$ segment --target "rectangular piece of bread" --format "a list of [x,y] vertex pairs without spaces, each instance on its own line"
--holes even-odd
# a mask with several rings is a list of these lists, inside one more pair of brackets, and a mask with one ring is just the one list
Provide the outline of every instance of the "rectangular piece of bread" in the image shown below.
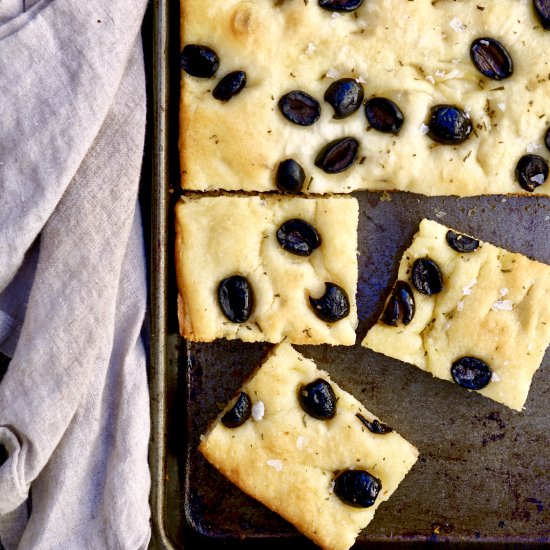
[[[337,386],[324,371],[318,369],[313,361],[303,357],[287,343],[274,346],[268,357],[240,390],[249,396],[252,404],[252,416],[237,428],[227,428],[220,420],[233,404],[229,404],[201,441],[199,450],[221,473],[243,490],[289,521],[304,534],[325,550],[346,550],[353,544],[357,535],[372,519],[379,504],[388,499],[417,460],[418,452],[414,447],[394,431],[382,434],[371,432],[356,415],[360,414],[366,421],[385,428],[354,397]],[[336,476],[348,470],[365,470],[382,483],[374,504],[369,507],[354,507],[344,503],[337,495]],[[319,378],[330,384],[336,398],[336,415],[329,420],[319,420],[305,412],[298,400],[299,390]]]
[[[533,376],[540,364],[550,340],[550,266],[531,260],[520,254],[512,253],[482,241],[476,250],[466,253],[458,252],[447,243],[448,228],[433,221],[423,220],[411,245],[404,253],[399,266],[398,281],[408,282],[414,296],[415,312],[409,324],[397,322],[395,327],[384,323],[381,318],[368,332],[362,344],[370,349],[415,365],[436,377],[452,381],[451,364],[463,357],[476,357],[490,366],[493,375],[489,383],[478,392],[519,412],[525,404]],[[419,292],[411,281],[416,259],[430,258],[439,266],[443,282],[442,292],[432,295],[426,295]]]
[[[301,198],[284,196],[201,196],[183,198],[176,206],[176,270],[179,293],[179,314],[181,335],[190,340],[208,342],[218,338],[237,339],[250,342],[259,341],[305,344],[322,344],[354,345],[356,339],[357,313],[355,296],[358,276],[357,251],[358,202],[352,197]],[[231,322],[223,313],[218,301],[218,286],[222,280],[236,275],[245,277],[251,286],[253,305],[251,315],[245,323]],[[291,219],[301,219],[314,227],[321,239],[321,244],[308,256],[298,256],[282,248],[277,239],[277,232],[281,225]],[[336,284],[344,290],[349,300],[349,314],[336,322],[327,322],[316,316],[308,297],[317,299],[324,295],[326,283]]]
[[[291,157],[301,164],[307,176],[304,190],[312,193],[347,192],[358,189],[379,190],[403,190],[429,195],[472,195],[525,193],[514,177],[517,161],[528,152],[548,157],[544,146],[550,88],[549,68],[545,53],[550,50],[550,32],[543,30],[530,1],[506,0],[473,2],[445,0],[365,0],[353,13],[337,13],[320,8],[318,0],[273,2],[259,0],[212,2],[181,0],[181,45],[198,44],[212,48],[219,56],[219,68],[213,78],[199,78],[182,71],[180,118],[181,183],[184,189],[269,191],[275,189],[275,175],[279,162]],[[377,131],[368,124],[363,106],[351,116],[337,121],[330,104],[323,99],[328,86],[340,78],[353,78],[364,86],[365,100],[378,95],[394,101],[405,118],[398,135]],[[430,109],[437,104],[453,104],[469,114],[474,131],[463,144],[440,145],[427,136]],[[474,65],[470,56],[471,42],[479,37],[491,37],[501,42],[512,58],[514,69],[511,77],[498,81],[485,77]],[[356,162],[342,173],[328,174],[314,164],[317,155],[328,142],[345,137],[355,137],[360,144]],[[314,98],[321,107],[320,117],[312,126],[301,126],[284,119],[277,104],[282,96],[292,90],[302,90]],[[224,76],[237,69],[246,72],[246,87],[226,102],[214,99],[212,91]],[[534,193],[549,194],[549,184],[539,186]],[[536,186],[544,180],[540,174],[531,173]]]

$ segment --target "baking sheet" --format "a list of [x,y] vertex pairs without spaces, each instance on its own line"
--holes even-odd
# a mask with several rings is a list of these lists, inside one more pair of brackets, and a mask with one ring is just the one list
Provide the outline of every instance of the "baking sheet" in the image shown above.
[[[502,247],[550,264],[550,198],[517,197],[427,198],[410,193],[355,193],[360,205],[358,314],[357,344],[352,347],[302,346],[297,349],[328,371],[336,382],[363,402],[366,407],[419,448],[420,459],[389,501],[381,505],[372,523],[360,536],[355,548],[365,548],[375,541],[404,545],[433,541],[449,541],[460,545],[475,542],[536,545],[550,542],[550,355],[547,351],[541,367],[535,375],[525,410],[519,414],[479,395],[434,378],[419,369],[359,347],[359,343],[380,314],[385,296],[395,278],[401,253],[408,246],[421,218],[427,217]],[[200,435],[270,346],[221,341],[210,344],[188,344],[177,335],[176,298],[172,260],[172,208],[177,196],[168,184],[177,182],[177,118],[179,82],[179,1],[155,1],[154,103],[155,119],[152,263],[152,317],[151,386],[153,429],[150,455],[153,478],[152,507],[155,530],[153,546],[160,548],[222,548],[279,547],[282,541],[295,541],[304,548],[313,547],[292,526],[243,493],[214,470],[196,451]]]

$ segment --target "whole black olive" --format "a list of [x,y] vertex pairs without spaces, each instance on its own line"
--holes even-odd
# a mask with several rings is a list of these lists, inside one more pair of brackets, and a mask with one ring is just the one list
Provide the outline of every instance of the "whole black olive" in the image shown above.
[[334,492],[343,502],[350,506],[358,508],[366,508],[372,506],[382,488],[381,481],[365,470],[346,470],[338,475],[335,481]]
[[219,59],[216,53],[209,46],[194,44],[188,44],[184,46],[181,55],[181,67],[184,71],[193,76],[203,78],[210,78],[215,74],[219,66]]
[[335,140],[329,143],[320,151],[315,160],[315,165],[320,168],[325,172],[331,174],[342,172],[350,168],[357,158],[359,145],[358,141],[355,138],[349,137]]
[[465,253],[469,253],[475,251],[479,246],[479,241],[471,237],[449,230],[446,234],[446,240],[449,246],[458,252]]
[[298,125],[305,126],[309,126],[315,123],[321,115],[321,109],[318,101],[308,94],[299,90],[294,90],[282,96],[278,102],[278,106],[281,112],[286,119]]
[[409,324],[414,317],[415,307],[414,295],[409,285],[403,281],[397,281],[391,294],[381,318],[382,322],[387,325],[394,326],[398,326],[400,322],[405,326]]
[[281,225],[277,232],[277,239],[282,248],[293,254],[301,256],[309,256],[317,248],[321,245],[321,237],[313,226],[301,219],[291,219]]
[[470,48],[470,54],[472,61],[478,70],[485,76],[494,80],[502,80],[510,77],[513,73],[513,62],[511,57],[505,47],[498,41],[492,38],[486,37],[482,37],[473,41]]
[[224,102],[227,101],[240,92],[246,86],[246,73],[243,71],[234,71],[224,76],[217,84],[212,93],[214,98]]
[[251,414],[252,406],[250,398],[245,392],[241,392],[231,409],[230,409],[222,416],[221,420],[222,424],[228,428],[235,428],[240,426],[248,420]]
[[305,179],[305,172],[299,163],[292,159],[285,159],[278,166],[275,179],[277,188],[282,192],[291,193],[298,193],[302,190]]
[[365,112],[367,120],[372,127],[380,132],[398,134],[404,122],[404,115],[396,104],[388,98],[380,97],[375,97],[368,100],[365,105]]
[[546,30],[550,30],[550,0],[534,0],[534,4],[535,10],[544,29]]
[[319,0],[319,6],[324,9],[331,11],[338,11],[349,12],[355,10],[362,4],[363,0]]
[[548,177],[549,169],[547,162],[540,156],[532,154],[528,154],[521,157],[516,166],[515,173],[516,179],[522,188],[527,191],[532,192],[538,187],[544,183]]
[[459,144],[465,141],[469,136],[473,129],[472,123],[470,118],[464,111],[457,107],[450,105],[441,104],[441,105],[432,106],[428,123],[428,136],[438,143],[450,145]]
[[315,299],[310,296],[309,301],[316,315],[322,320],[330,323],[338,321],[348,316],[350,311],[350,306],[348,297],[344,289],[334,283],[326,282],[325,285],[326,289],[324,294],[319,299]]
[[323,379],[319,378],[310,383],[301,386],[298,391],[298,400],[303,410],[311,416],[319,420],[328,420],[332,418],[336,415],[337,401],[332,385]]
[[239,275],[235,275],[221,281],[218,287],[218,301],[221,309],[225,316],[231,321],[235,323],[242,323],[247,321],[252,311],[253,303],[253,294],[251,285],[246,278]]
[[375,419],[371,422],[369,421],[363,416],[359,413],[357,413],[356,416],[367,428],[371,432],[377,434],[383,435],[392,432],[393,430],[392,428],[382,423]]
[[433,295],[441,292],[443,287],[442,276],[439,268],[435,262],[429,258],[422,258],[416,260],[413,265],[412,272],[412,281],[415,288],[420,292],[426,295]]
[[452,364],[451,373],[453,380],[459,385],[468,389],[475,390],[481,389],[488,385],[491,380],[492,375],[492,371],[489,365],[485,362],[477,358],[467,356],[459,359]]
[[324,95],[324,100],[328,102],[333,108],[335,112],[334,119],[342,119],[349,116],[359,109],[364,97],[364,93],[362,85],[352,78],[345,78],[334,81],[327,89]]

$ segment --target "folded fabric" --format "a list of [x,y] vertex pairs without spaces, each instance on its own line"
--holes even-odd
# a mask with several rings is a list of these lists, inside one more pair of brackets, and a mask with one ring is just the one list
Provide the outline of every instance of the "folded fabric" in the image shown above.
[[146,306],[145,256],[140,213],[137,198],[144,141],[146,104],[140,31],[146,0],[43,0],[25,3],[14,13],[17,2],[0,2],[0,22],[17,15],[0,26],[0,144],[0,350],[13,357],[0,386],[0,441],[8,455],[0,470],[0,547],[28,549],[146,548],[150,537],[148,497],[150,482],[147,460],[149,417],[143,326]]

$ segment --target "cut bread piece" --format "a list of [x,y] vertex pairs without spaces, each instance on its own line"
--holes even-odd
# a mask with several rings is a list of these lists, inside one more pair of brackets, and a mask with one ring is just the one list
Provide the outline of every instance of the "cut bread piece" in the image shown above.
[[540,365],[550,339],[550,266],[529,259],[523,256],[461,234],[433,221],[423,220],[411,245],[404,253],[399,267],[398,278],[378,323],[369,330],[362,345],[384,354],[415,365],[436,377],[455,382],[469,389],[477,389],[480,393],[513,409],[521,410],[527,398],[533,375]]
[[327,550],[346,550],[353,544],[358,534],[372,519],[379,504],[388,499],[417,460],[418,452],[412,445],[373,416],[362,404],[332,381],[327,373],[317,368],[313,361],[305,358],[287,343],[275,346],[266,359],[242,387],[237,401],[231,402],[201,441],[199,449],[208,461],[241,489],[282,516],[318,545]]
[[184,197],[176,206],[176,268],[179,293],[179,314],[181,335],[190,340],[208,342],[218,338],[237,339],[249,342],[259,341],[316,344],[353,345],[356,339],[357,311],[355,298],[358,274],[357,247],[358,202],[352,197],[302,198],[282,196],[216,196]]

